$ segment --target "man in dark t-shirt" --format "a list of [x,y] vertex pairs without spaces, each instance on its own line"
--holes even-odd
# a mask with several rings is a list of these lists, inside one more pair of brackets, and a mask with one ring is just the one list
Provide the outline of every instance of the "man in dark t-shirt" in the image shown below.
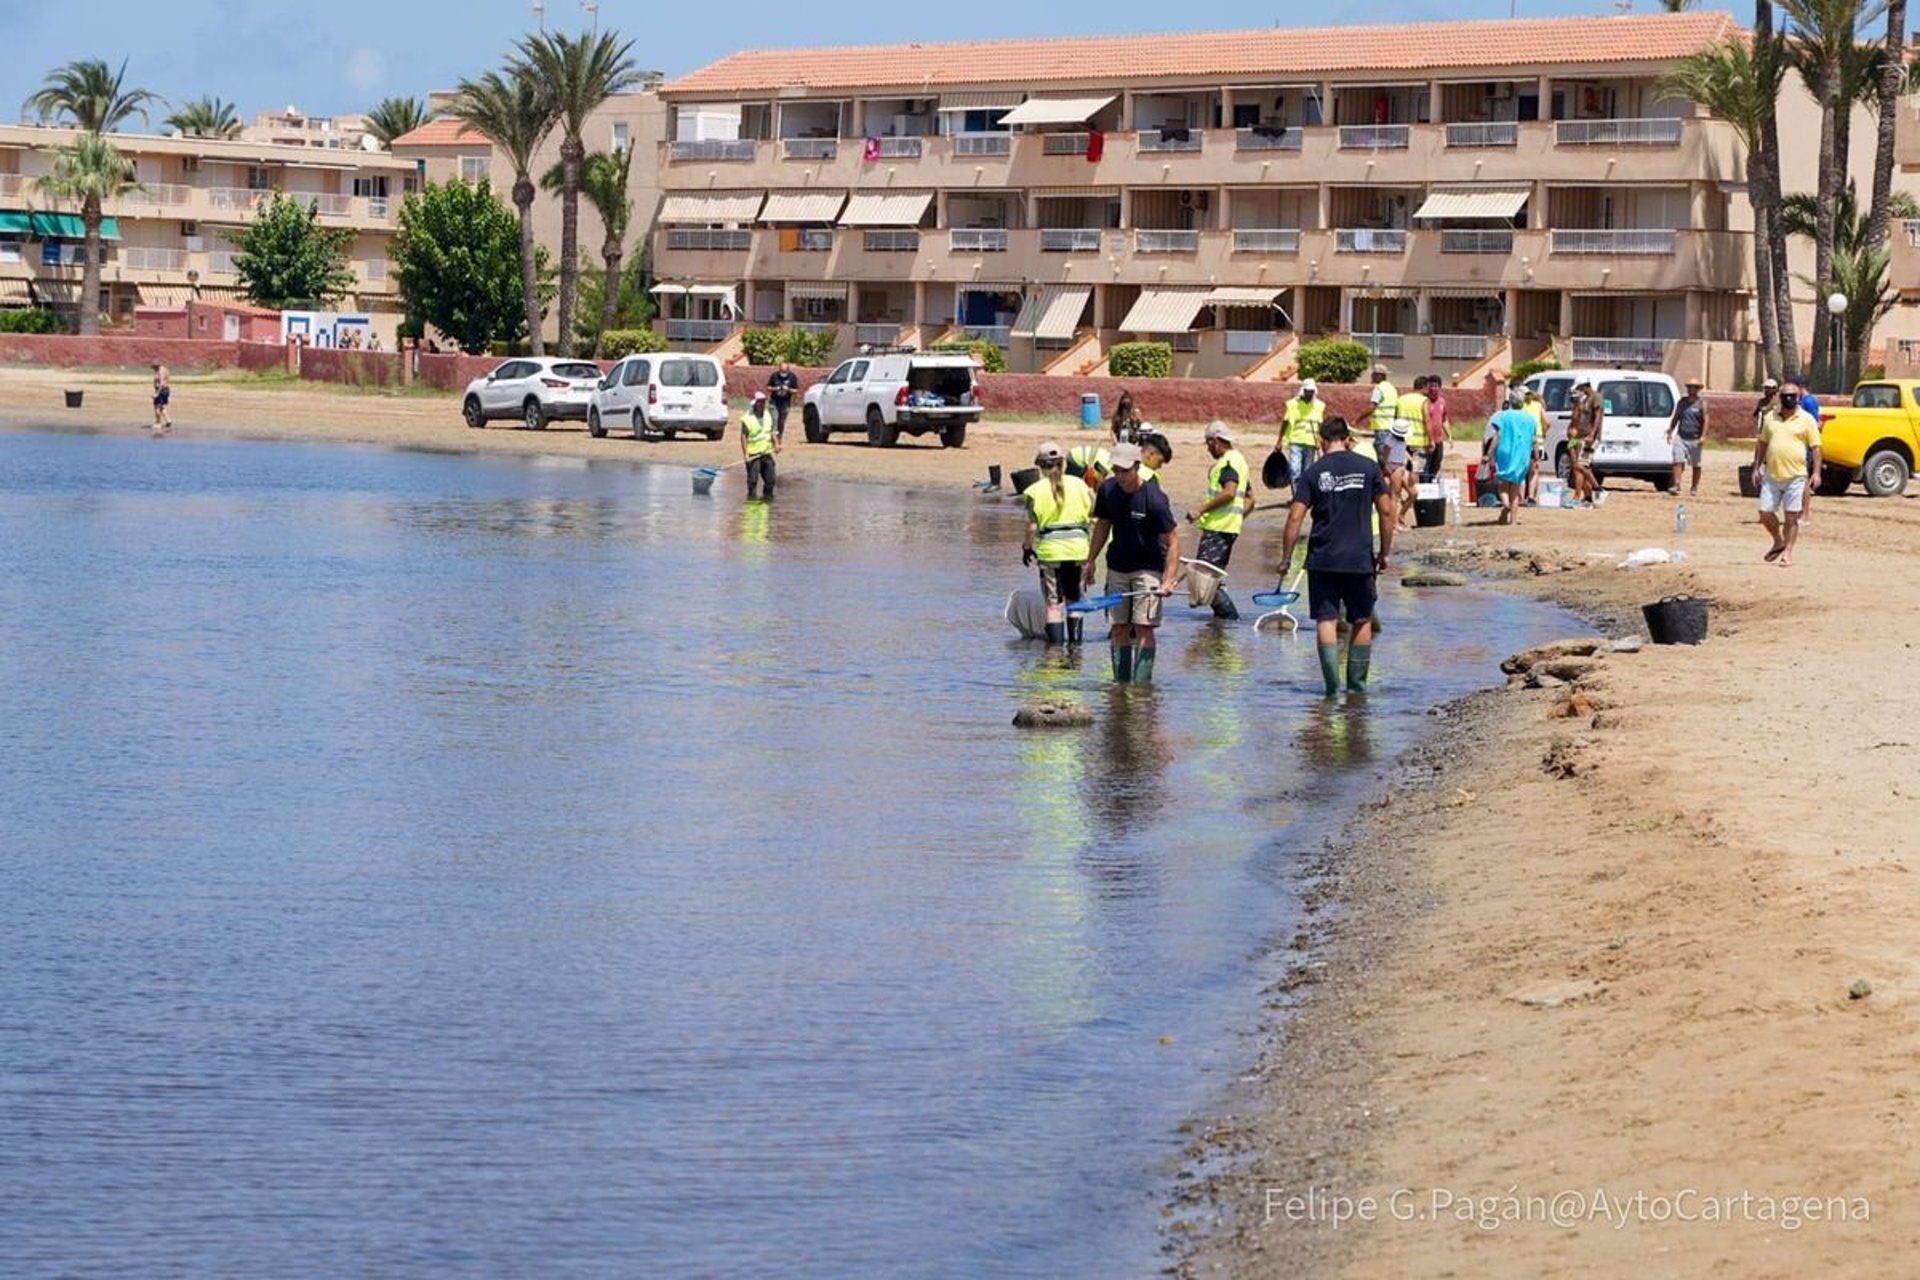
[[783,362],[777,371],[769,377],[766,390],[774,416],[776,440],[783,441],[785,424],[791,406],[792,398],[799,388],[799,382],[789,363]]
[[[1327,417],[1320,427],[1321,457],[1297,478],[1284,535],[1282,573],[1290,564],[1308,513],[1313,520],[1305,564],[1311,616],[1316,623],[1319,658],[1327,695],[1336,696],[1341,689],[1337,623],[1343,607],[1352,632],[1346,666],[1346,688],[1364,693],[1369,673],[1377,574],[1386,571],[1397,515],[1385,475],[1376,462],[1354,451],[1349,426],[1342,417]],[[1375,552],[1375,513],[1378,517],[1379,546]]]
[[1135,444],[1123,443],[1111,449],[1112,474],[1099,488],[1094,502],[1091,548],[1083,573],[1083,590],[1091,586],[1103,547],[1107,553],[1107,593],[1126,596],[1109,610],[1112,669],[1116,682],[1151,683],[1154,664],[1156,631],[1164,600],[1172,591],[1179,560],[1178,526],[1162,486],[1141,481],[1141,452]]

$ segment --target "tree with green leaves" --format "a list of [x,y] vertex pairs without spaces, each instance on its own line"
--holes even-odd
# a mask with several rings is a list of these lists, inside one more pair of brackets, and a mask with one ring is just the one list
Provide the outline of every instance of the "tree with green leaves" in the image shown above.
[[159,102],[157,95],[141,88],[128,88],[125,83],[126,62],[115,72],[105,60],[87,59],[68,63],[50,72],[42,88],[26,100],[25,109],[34,113],[42,123],[55,122],[69,125],[88,133],[101,134],[113,131],[137,115],[144,124],[148,105]]
[[592,350],[602,358],[613,358],[602,346],[607,333],[645,328],[651,325],[659,311],[650,290],[653,281],[643,241],[640,251],[626,261],[619,276],[609,321],[605,295],[605,278],[601,272],[582,272],[576,326],[582,350]]
[[319,222],[317,203],[276,191],[232,241],[238,251],[232,263],[244,293],[255,305],[279,310],[291,305],[324,304],[350,293],[356,282],[347,262],[354,232],[326,227]]
[[510,197],[518,214],[521,273],[526,325],[534,355],[545,355],[538,304],[536,277],[536,250],[532,213],[536,190],[531,177],[532,157],[553,127],[556,112],[551,96],[542,83],[523,74],[491,72],[462,82],[451,114],[484,136],[505,155],[515,174]]
[[240,136],[242,127],[234,105],[214,96],[201,96],[179,106],[163,120],[163,124],[182,136],[221,139],[234,139]]
[[471,184],[455,178],[407,196],[401,206],[397,229],[388,249],[397,285],[409,318],[432,324],[470,354],[486,353],[494,343],[513,343],[539,328],[539,297],[528,307],[520,267],[520,231],[516,217],[496,198],[487,182]]
[[77,325],[82,336],[99,333],[99,298],[101,270],[103,203],[138,189],[134,166],[102,133],[88,132],[80,134],[72,143],[57,148],[48,174],[36,180],[37,189],[53,200],[77,204],[84,228],[84,259]]
[[587,118],[610,97],[631,87],[639,81],[639,72],[630,55],[632,44],[609,32],[571,36],[556,32],[543,32],[521,39],[509,70],[547,86],[553,96],[557,128],[561,129],[562,205],[558,312],[560,352],[564,355],[574,354],[574,321],[579,272],[578,249],[578,211],[586,149],[583,139]]
[[[1874,329],[1888,310],[1877,305],[1885,288],[1885,245],[1873,243],[1871,215],[1862,214],[1856,185],[1850,181],[1841,191],[1835,224],[1833,291],[1847,296],[1849,306],[1839,319],[1843,329],[1837,354],[1844,354],[1856,376],[1867,366]],[[1818,232],[1818,201],[1811,193],[1793,193],[1784,199],[1778,218],[1787,235],[1813,240]],[[1920,218],[1920,201],[1907,192],[1890,192],[1883,211],[1888,219]],[[1843,369],[1837,382],[1843,387],[1849,384]],[[1810,285],[1814,282],[1802,275],[1802,281]]]
[[[603,224],[599,310],[595,315],[589,307],[580,306],[576,321],[577,332],[583,336],[592,335],[596,342],[585,347],[590,352],[596,348],[598,334],[614,327],[614,313],[619,301],[619,288],[626,241],[632,220],[633,204],[628,188],[633,148],[629,147],[613,153],[593,153],[582,164],[581,189]],[[558,191],[564,182],[563,165],[555,165],[541,178],[541,186],[550,192]]]
[[380,102],[368,115],[367,132],[385,148],[390,147],[394,140],[424,125],[429,119],[424,103],[414,97],[389,97]]

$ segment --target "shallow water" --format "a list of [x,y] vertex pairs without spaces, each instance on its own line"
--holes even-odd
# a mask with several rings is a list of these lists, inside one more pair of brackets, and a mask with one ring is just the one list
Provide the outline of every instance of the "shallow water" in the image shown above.
[[[1013,507],[968,496],[793,483],[774,507],[742,504],[737,474],[696,500],[686,471],[296,446],[3,433],[0,437],[0,1212],[9,1274],[1103,1276],[1150,1271],[1177,1126],[1245,1065],[1267,939],[1289,932],[1297,862],[1418,731],[1428,706],[1490,680],[1494,658],[1555,628],[1553,613],[1491,592],[1390,593],[1372,698],[1324,708],[1312,646],[1171,611],[1155,690],[1108,689],[1099,649],[1079,669],[1050,666],[999,619],[1006,592],[1025,585]],[[1007,723],[1023,696],[1077,690],[1099,715],[1086,733],[1021,735]],[[1249,539],[1235,584],[1266,580]]]

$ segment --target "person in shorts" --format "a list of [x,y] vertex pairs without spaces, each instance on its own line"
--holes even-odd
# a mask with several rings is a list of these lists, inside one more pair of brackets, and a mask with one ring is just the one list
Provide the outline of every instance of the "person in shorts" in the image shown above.
[[1114,679],[1121,683],[1151,683],[1155,656],[1155,631],[1160,621],[1164,600],[1171,594],[1179,565],[1179,527],[1162,486],[1143,482],[1141,475],[1142,454],[1136,444],[1122,443],[1111,450],[1112,475],[1100,487],[1095,498],[1090,550],[1082,575],[1082,589],[1091,586],[1101,551],[1107,552],[1107,593],[1126,596],[1109,610],[1111,659]]
[[1576,499],[1583,506],[1593,505],[1598,488],[1597,478],[1592,468],[1593,459],[1604,419],[1604,402],[1590,381],[1583,378],[1573,387],[1569,428],[1566,439],[1569,481]]
[[1021,494],[1029,512],[1022,551],[1024,565],[1037,567],[1046,610],[1045,635],[1049,646],[1080,643],[1082,618],[1068,613],[1066,607],[1081,600],[1082,575],[1088,560],[1093,493],[1079,476],[1067,473],[1067,457],[1055,442],[1046,442],[1038,450],[1033,461],[1042,476]]
[[171,388],[169,369],[162,363],[156,363],[152,365],[153,375],[152,407],[153,411],[152,435],[157,438],[170,433],[172,426],[170,411]]
[[1351,630],[1345,666],[1345,688],[1352,692],[1365,692],[1369,677],[1378,574],[1385,571],[1398,516],[1387,477],[1374,461],[1356,452],[1346,420],[1330,416],[1321,425],[1320,456],[1296,481],[1283,537],[1282,576],[1290,565],[1308,515],[1313,519],[1305,563],[1310,614],[1316,625],[1318,653],[1327,697],[1338,696],[1342,687],[1337,625],[1343,612]]
[[780,442],[784,442],[784,432],[793,397],[799,390],[799,381],[789,362],[783,361],[777,370],[769,377],[766,389],[770,406],[774,415],[775,439]]
[[1772,537],[1772,544],[1764,560],[1790,568],[1801,524],[1809,478],[1819,472],[1822,445],[1818,420],[1802,408],[1799,390],[1792,382],[1780,387],[1775,406],[1762,416],[1753,461],[1753,471],[1759,486],[1759,521]]
[[1697,495],[1700,487],[1703,443],[1706,426],[1706,404],[1701,395],[1703,384],[1699,379],[1687,379],[1685,393],[1677,403],[1667,431],[1667,439],[1672,449],[1672,489],[1678,494],[1685,472],[1691,467],[1690,495]]

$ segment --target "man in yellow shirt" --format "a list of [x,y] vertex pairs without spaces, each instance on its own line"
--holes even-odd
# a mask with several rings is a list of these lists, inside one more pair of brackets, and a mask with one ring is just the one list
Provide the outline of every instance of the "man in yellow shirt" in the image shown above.
[[1799,388],[1791,383],[1780,386],[1776,404],[1761,416],[1753,463],[1755,475],[1759,477],[1759,519],[1774,541],[1764,559],[1790,568],[1801,521],[1810,474],[1818,475],[1821,467],[1821,439],[1818,421],[1801,407]]

